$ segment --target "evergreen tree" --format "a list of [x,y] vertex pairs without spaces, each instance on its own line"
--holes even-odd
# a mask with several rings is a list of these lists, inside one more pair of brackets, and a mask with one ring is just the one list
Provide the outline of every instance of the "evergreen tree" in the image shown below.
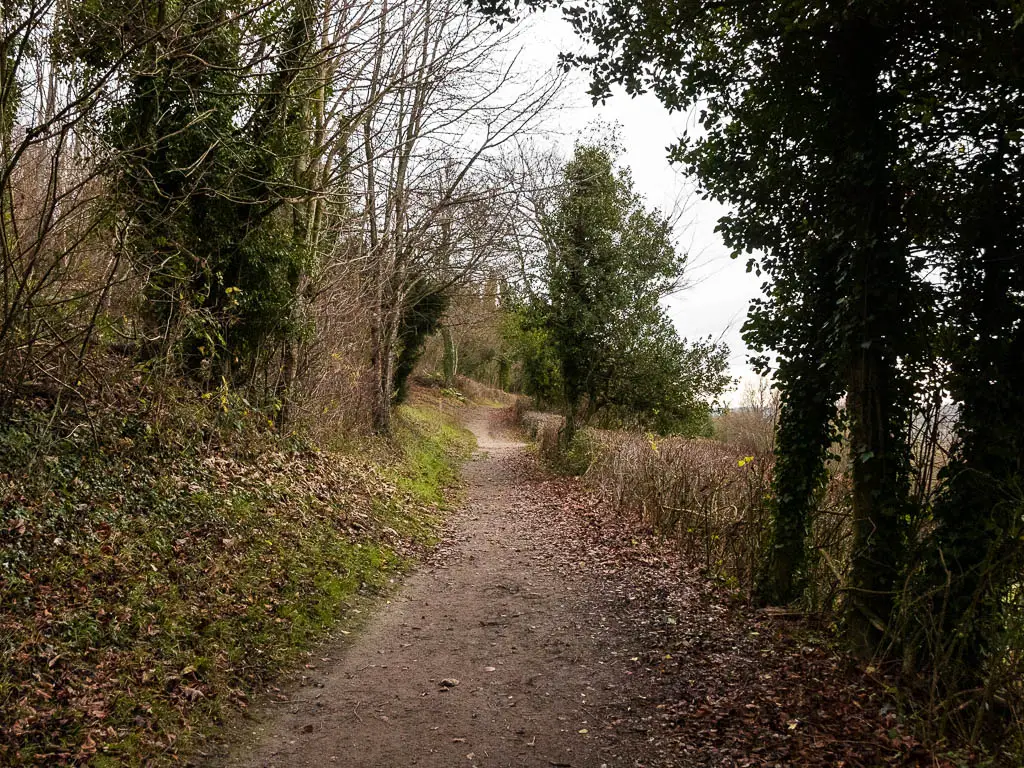
[[662,430],[691,430],[706,419],[709,404],[727,386],[724,349],[714,344],[688,345],[678,338],[659,301],[677,285],[684,262],[671,243],[668,223],[663,217],[645,210],[626,171],[616,171],[608,149],[580,144],[564,170],[564,186],[554,208],[542,224],[549,247],[546,275],[546,326],[559,367],[566,421],[563,439],[570,442],[577,428],[601,410],[612,409]]

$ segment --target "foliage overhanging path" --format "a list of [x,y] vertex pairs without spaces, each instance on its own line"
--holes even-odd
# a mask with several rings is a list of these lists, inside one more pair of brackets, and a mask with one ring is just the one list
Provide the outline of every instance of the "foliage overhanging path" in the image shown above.
[[563,572],[552,552],[560,543],[522,491],[540,481],[522,445],[508,440],[493,429],[494,409],[473,409],[467,423],[477,437],[480,452],[466,467],[467,499],[438,552],[352,641],[323,650],[303,679],[244,726],[246,741],[227,762],[231,766],[324,766],[334,762],[347,766],[566,766],[633,765],[624,755],[636,749],[608,724],[629,707],[623,684],[632,662],[610,651],[602,638],[607,623],[590,603],[584,581]]

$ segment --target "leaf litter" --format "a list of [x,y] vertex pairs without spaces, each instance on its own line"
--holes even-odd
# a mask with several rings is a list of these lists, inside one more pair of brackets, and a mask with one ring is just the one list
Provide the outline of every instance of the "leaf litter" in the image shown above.
[[900,721],[883,677],[872,667],[859,666],[834,648],[832,630],[790,613],[757,610],[721,584],[704,577],[699,568],[686,562],[671,541],[648,530],[638,520],[622,518],[607,508],[575,478],[543,476],[534,457],[517,456],[505,460],[531,465],[509,474],[539,478],[519,485],[515,511],[548,531],[549,550],[544,554],[568,579],[585,583],[587,608],[602,628],[602,640],[613,657],[627,664],[622,682],[632,706],[603,713],[610,726],[602,732],[644,736],[644,747],[634,755],[636,767],[728,766],[734,768],[801,766],[808,768],[880,768],[884,766],[952,768],[952,764],[925,748]]

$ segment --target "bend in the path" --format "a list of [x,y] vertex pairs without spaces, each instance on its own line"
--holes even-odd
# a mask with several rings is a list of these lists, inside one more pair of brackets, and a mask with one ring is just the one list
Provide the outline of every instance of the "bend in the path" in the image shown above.
[[602,657],[599,621],[587,604],[585,583],[567,576],[554,565],[552,531],[533,503],[540,481],[522,446],[497,429],[493,409],[474,409],[465,421],[477,436],[480,451],[463,471],[467,486],[465,506],[453,516],[446,541],[427,565],[418,570],[352,642],[322,655],[338,659],[306,673],[300,685],[285,693],[286,701],[269,705],[258,714],[247,744],[237,750],[229,765],[299,767],[337,764],[355,768],[526,766],[594,768],[629,765],[607,733],[606,713],[622,705],[616,660]]
[[493,408],[485,406],[479,406],[471,409],[463,417],[464,425],[475,435],[478,450],[490,455],[507,455],[523,450],[527,445],[518,440],[510,434],[509,430],[502,425],[499,417],[501,412]]

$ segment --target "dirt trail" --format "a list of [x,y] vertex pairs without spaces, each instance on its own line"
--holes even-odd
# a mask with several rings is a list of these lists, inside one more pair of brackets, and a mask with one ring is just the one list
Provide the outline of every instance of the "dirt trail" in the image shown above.
[[559,567],[556,526],[533,502],[541,481],[523,447],[493,428],[491,409],[472,410],[467,424],[477,436],[479,451],[465,468],[466,502],[450,522],[450,534],[429,563],[420,568],[352,641],[321,654],[336,660],[308,672],[303,684],[288,692],[288,701],[268,706],[247,724],[250,742],[237,747],[228,766],[345,766],[349,768],[549,766],[597,767],[632,766],[643,748],[641,733],[610,727],[630,706],[624,682],[630,662],[611,649],[601,608],[589,602],[587,580]]
[[829,632],[756,610],[701,573],[699,560],[629,516],[616,515],[578,480],[546,476],[526,448],[492,427],[493,409],[479,408],[466,414],[480,449],[464,470],[467,501],[451,520],[445,542],[359,632],[320,653],[315,665],[246,723],[225,765],[234,767],[475,768],[571,766],[575,768],[814,768],[942,765],[899,727],[890,697],[877,679],[833,651]]

